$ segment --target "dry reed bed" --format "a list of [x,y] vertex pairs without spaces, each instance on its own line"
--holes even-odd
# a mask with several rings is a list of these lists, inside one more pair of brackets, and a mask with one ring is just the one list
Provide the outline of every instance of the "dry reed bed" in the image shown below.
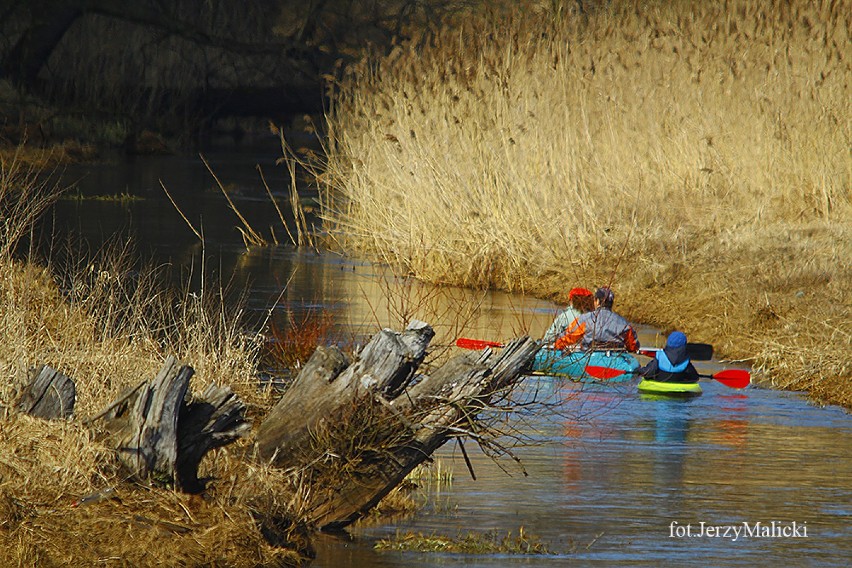
[[[0,554],[7,564],[24,566],[81,565],[213,565],[244,566],[296,564],[310,544],[288,519],[297,519],[305,492],[294,474],[255,465],[243,455],[251,449],[247,440],[205,458],[200,473],[214,480],[204,498],[177,493],[167,488],[137,484],[127,478],[110,447],[99,441],[99,422],[87,425],[82,421],[97,414],[127,388],[154,377],[167,354],[174,354],[197,370],[190,389],[197,392],[210,382],[230,385],[249,406],[250,417],[262,416],[274,401],[270,392],[257,392],[255,375],[261,344],[239,332],[239,314],[227,312],[215,294],[174,296],[159,288],[157,270],[130,271],[128,250],[116,249],[77,267],[68,267],[61,278],[34,264],[15,262],[10,256],[23,232],[16,223],[30,223],[55,196],[18,164],[2,163],[0,198],[4,211],[0,275],[0,366],[5,378],[0,387],[0,453]],[[26,381],[27,367],[44,362],[74,379],[78,388],[75,421],[46,421],[18,414],[9,408]],[[293,529],[293,540],[282,547],[271,547],[258,528],[258,519],[284,523],[284,531]],[[30,210],[15,210],[16,204],[29,204]]]
[[550,12],[485,22],[477,20],[369,60],[341,82],[328,123],[330,141],[320,180],[325,188],[324,214],[341,246],[390,263],[428,281],[522,291],[564,300],[564,291],[575,285],[613,284],[621,310],[635,320],[688,331],[693,340],[713,342],[724,356],[747,359],[777,386],[809,389],[817,398],[852,406],[848,354],[852,345],[852,159],[850,153],[849,31],[852,27],[852,4],[847,0],[756,3],[736,0],[720,3],[614,2],[612,8],[582,15]]

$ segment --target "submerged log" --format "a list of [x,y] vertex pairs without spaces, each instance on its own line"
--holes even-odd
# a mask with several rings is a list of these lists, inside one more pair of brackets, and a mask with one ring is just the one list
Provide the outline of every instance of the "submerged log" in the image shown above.
[[16,406],[20,412],[36,417],[47,419],[63,419],[68,418],[73,414],[76,395],[76,387],[73,380],[48,366],[43,366],[30,372],[31,381],[25,388]]
[[244,420],[245,406],[227,387],[209,386],[201,396],[191,401],[186,400],[189,383],[194,371],[191,367],[179,364],[175,358],[170,356],[156,377],[134,389],[109,406],[104,414],[110,438],[118,450],[120,462],[138,479],[172,482],[180,489],[187,492],[201,491],[204,484],[198,479],[197,470],[201,460],[208,451],[228,444],[245,434],[250,425]]
[[350,362],[335,348],[318,349],[259,430],[257,438],[258,455],[278,466],[302,466],[315,483],[317,495],[309,516],[313,524],[325,530],[342,528],[363,516],[404,479],[406,475],[448,440],[470,426],[476,415],[487,406],[494,394],[516,382],[530,364],[539,346],[528,337],[516,339],[500,352],[469,353],[453,358],[429,375],[415,375],[434,332],[426,323],[414,322],[401,334],[386,330],[374,337],[355,362]]

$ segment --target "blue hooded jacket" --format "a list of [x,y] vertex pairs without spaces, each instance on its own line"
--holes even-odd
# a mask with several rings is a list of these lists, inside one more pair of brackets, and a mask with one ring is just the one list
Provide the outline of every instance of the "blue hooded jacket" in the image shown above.
[[665,348],[656,352],[654,359],[645,366],[639,369],[639,374],[651,380],[662,382],[683,383],[694,383],[699,381],[699,375],[687,355],[686,336],[681,332],[676,331],[669,335]]

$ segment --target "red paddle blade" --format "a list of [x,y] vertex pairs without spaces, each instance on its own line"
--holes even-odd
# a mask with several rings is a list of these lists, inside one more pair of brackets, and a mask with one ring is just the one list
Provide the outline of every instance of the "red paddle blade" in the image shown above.
[[743,370],[725,370],[711,376],[713,379],[731,388],[744,388],[750,384],[750,372]]
[[500,348],[504,347],[504,344],[498,342],[465,338],[458,338],[455,343],[459,348],[474,350],[481,350],[490,347],[495,347]]
[[585,367],[585,372],[590,376],[599,379],[610,379],[630,372],[624,370],[607,367],[590,365]]

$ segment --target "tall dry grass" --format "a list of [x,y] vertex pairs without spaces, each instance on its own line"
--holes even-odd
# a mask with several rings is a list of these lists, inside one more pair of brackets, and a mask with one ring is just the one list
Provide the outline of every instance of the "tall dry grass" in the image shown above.
[[394,265],[424,280],[524,291],[560,299],[573,285],[613,284],[620,309],[635,320],[687,331],[693,340],[714,343],[721,355],[749,360],[777,386],[809,389],[816,397],[852,406],[849,357],[852,333],[852,158],[850,154],[850,37],[852,6],[848,0],[730,2],[614,2],[606,9],[572,14],[571,5],[510,18],[470,19],[458,27],[367,60],[340,83],[327,121],[330,141],[320,181],[325,185],[324,215],[340,245]]
[[[202,463],[201,475],[212,480],[204,497],[182,495],[166,487],[137,484],[120,468],[114,449],[101,441],[100,422],[86,423],[128,388],[155,376],[166,356],[173,354],[196,370],[189,390],[199,392],[210,382],[229,385],[248,405],[249,418],[257,421],[274,402],[272,391],[258,391],[256,374],[261,345],[257,338],[243,332],[239,313],[225,308],[224,293],[212,287],[200,293],[173,293],[161,286],[162,274],[158,269],[137,270],[129,246],[123,243],[70,267],[46,266],[19,260],[16,254],[33,221],[56,194],[20,161],[0,163],[0,349],[0,458],[0,556],[6,565],[30,566],[157,565],[213,565],[244,566],[296,564],[310,546],[297,524],[305,493],[296,475],[253,464],[244,454],[250,450],[249,439],[213,453]],[[77,402],[73,420],[45,421],[16,413],[14,404],[27,380],[27,368],[45,363],[76,380]],[[280,547],[271,546],[259,529],[259,522],[279,524]]]

